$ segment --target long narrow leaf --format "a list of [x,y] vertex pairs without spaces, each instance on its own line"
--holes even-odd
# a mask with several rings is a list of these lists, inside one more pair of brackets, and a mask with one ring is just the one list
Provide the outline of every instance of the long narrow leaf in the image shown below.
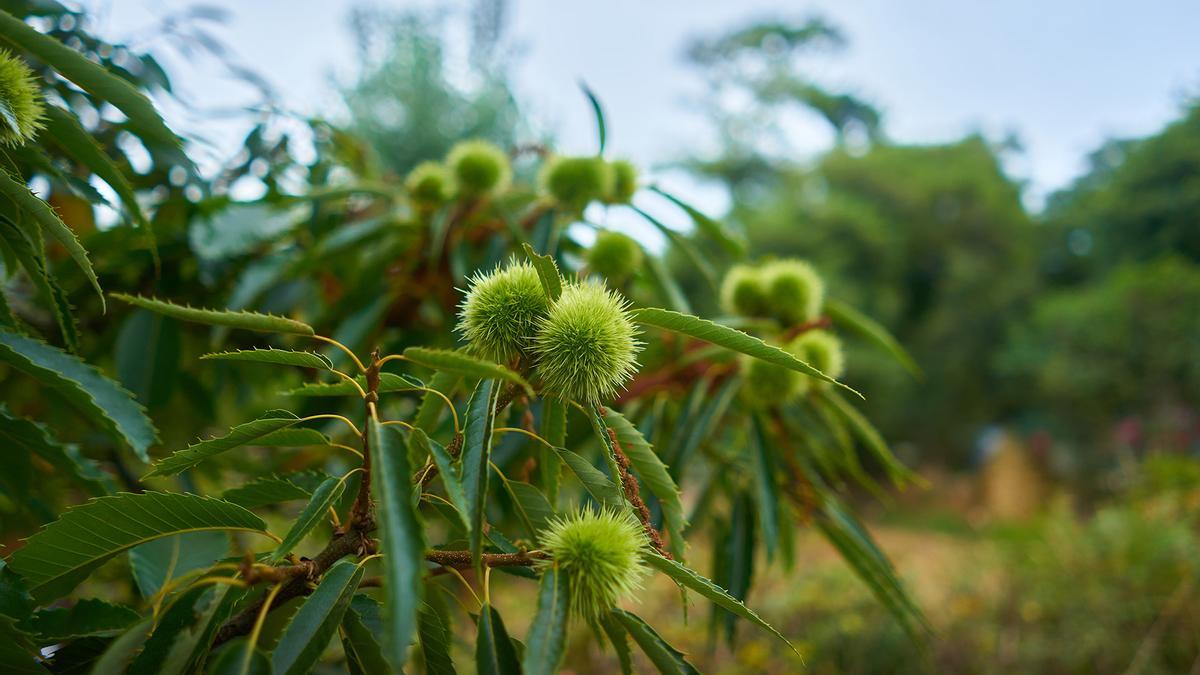
[[262,332],[266,332],[312,336],[316,332],[308,324],[289,318],[266,314],[244,311],[217,310],[196,308],[180,305],[158,299],[115,293],[109,295],[121,301],[180,320],[208,325]]
[[144,461],[149,461],[148,449],[157,439],[157,433],[142,407],[131,394],[92,366],[75,357],[47,344],[0,329],[0,361],[6,362],[58,392],[89,418],[124,441]]
[[363,567],[351,561],[340,561],[327,571],[314,592],[304,603],[292,618],[272,653],[272,663],[274,675],[303,675],[310,672],[325,649],[341,621],[363,576]]
[[517,373],[504,366],[455,351],[417,347],[410,347],[402,353],[408,361],[439,371],[448,372],[467,377],[478,379],[501,379],[518,385],[530,395],[534,394],[531,385]]
[[489,468],[493,437],[495,409],[501,388],[499,380],[485,379],[480,381],[468,404],[462,463],[462,472],[464,488],[466,494],[469,542],[474,566],[479,569],[486,515],[485,508],[487,504]]
[[644,308],[632,310],[635,322],[668,330],[704,341],[832,383],[862,397],[857,391],[842,384],[810,365],[781,349],[740,331],[696,317],[658,308]]
[[163,537],[186,532],[221,530],[264,532],[265,522],[241,507],[220,500],[188,494],[147,492],[139,494],[123,494],[97,498],[67,511],[56,521],[28,539],[25,545],[11,555],[8,566],[23,578],[31,594],[39,601],[53,599],[69,592],[93,571],[112,557],[137,545]]
[[368,428],[372,467],[372,486],[378,506],[377,513],[385,573],[386,587],[384,645],[393,668],[402,669],[407,658],[410,643],[416,631],[424,563],[423,558],[425,543],[413,493],[412,470],[408,461],[408,453],[398,430],[371,418]]
[[233,427],[227,435],[193,444],[157,462],[146,477],[175,475],[217,455],[252,442],[261,437],[300,422],[300,418],[285,410],[271,410],[252,421]]

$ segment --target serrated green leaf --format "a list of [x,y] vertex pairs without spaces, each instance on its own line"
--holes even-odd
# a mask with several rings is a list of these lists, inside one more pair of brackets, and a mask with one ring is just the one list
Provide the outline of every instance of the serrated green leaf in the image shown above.
[[528,483],[517,481],[509,480],[497,471],[497,476],[502,479],[502,483],[512,499],[520,519],[524,524],[532,540],[537,541],[539,537],[539,533],[547,528],[549,520],[554,517],[555,512],[544,494],[536,487]]
[[498,364],[464,354],[458,351],[435,349],[420,347],[410,347],[403,352],[404,357],[411,362],[434,370],[453,373],[465,377],[477,379],[500,379],[519,385],[528,395],[533,396],[533,388],[523,377],[506,367]]
[[18,417],[11,412],[4,404],[0,403],[0,442],[11,448],[22,448],[36,455],[51,465],[57,471],[78,481],[91,496],[100,496],[116,490],[111,481],[94,461],[83,457],[55,440],[44,426],[30,420]]
[[626,508],[626,503],[618,488],[611,479],[581,456],[564,448],[554,448],[560,458],[572,472],[592,497],[601,504],[620,509]]
[[195,672],[204,658],[218,627],[229,615],[233,607],[242,596],[244,590],[225,585],[194,586],[175,599],[159,620],[143,649],[128,668],[128,675],[178,675]]
[[920,609],[911,599],[896,574],[890,562],[867,532],[833,495],[821,490],[821,517],[816,520],[819,529],[876,597],[892,614],[911,637],[919,640],[924,638],[930,629],[928,623]]
[[139,494],[124,493],[113,496],[100,497],[68,510],[58,519],[28,539],[25,545],[9,557],[9,567],[22,577],[34,598],[41,602],[65,595],[94,570],[112,557],[133,547],[162,537],[188,532],[215,530],[233,530],[263,533],[266,523],[243,508],[220,500],[188,494],[147,492]]
[[[97,294],[100,295],[102,308],[104,304],[103,293],[88,255],[73,230],[63,222],[50,206],[31,192],[26,185],[9,174],[7,170],[0,169],[0,193],[12,201],[18,209],[27,214],[46,232],[63,245],[71,257],[83,272]],[[0,10],[0,32],[5,21],[12,18]]]
[[527,675],[552,675],[557,672],[566,647],[566,636],[569,613],[569,593],[566,576],[560,573],[557,567],[551,565],[543,571],[538,590],[537,611],[526,638],[526,647],[523,657],[523,672]]
[[679,489],[666,466],[637,428],[617,411],[609,409],[604,420],[614,431],[625,455],[644,484],[658,500],[662,508],[663,522],[669,534],[671,552],[677,558],[682,559],[685,546],[683,534],[686,524]]
[[[24,267],[29,277],[52,308],[67,350],[76,353],[78,345],[78,330],[74,320],[70,304],[47,263],[43,243],[40,238],[32,239],[38,228],[23,228],[9,218],[0,215],[0,241],[7,245],[19,264]],[[11,328],[17,325],[15,319],[11,318],[2,322]],[[4,315],[11,317],[11,310],[5,310]],[[0,302],[6,306],[6,302]]]
[[153,627],[153,619],[149,617],[137,623],[108,644],[105,650],[94,663],[90,675],[124,675],[128,670],[130,665],[146,641]]
[[230,545],[228,533],[220,531],[194,532],[159,538],[129,550],[129,558],[135,582],[143,597],[152,597],[168,582],[193,571],[210,567],[228,555]]
[[898,485],[920,482],[921,479],[896,458],[881,435],[864,415],[836,392],[817,392],[828,403],[842,416],[849,426],[851,431],[865,446],[882,466],[892,480]]
[[565,402],[553,397],[542,397],[541,435],[552,447],[540,446],[538,466],[540,481],[545,490],[546,497],[552,507],[557,505],[562,462],[553,448],[565,446],[567,427]]
[[149,100],[128,82],[50,36],[43,34],[6,12],[0,12],[0,38],[18,49],[28,52],[89,93],[112,104],[127,116],[134,131],[145,140],[171,147],[179,147],[180,142],[177,136],[169,130]]
[[178,324],[160,315],[140,310],[128,315],[122,325],[117,338],[115,351],[117,376],[122,384],[146,406],[160,406],[168,401],[175,388],[179,375],[181,340]]
[[650,565],[666,575],[682,586],[695,591],[719,606],[771,633],[795,651],[795,649],[785,637],[752,610],[708,579],[685,566],[651,551],[647,551],[643,556]]
[[93,367],[74,356],[44,343],[0,329],[0,361],[5,361],[63,395],[69,402],[96,423],[125,441],[143,461],[149,461],[147,450],[157,439],[157,433],[142,407],[134,400],[133,396]]
[[320,583],[295,614],[272,652],[272,668],[274,675],[303,675],[311,671],[340,624],[363,575],[363,568],[356,563],[347,560],[336,563],[325,574]]
[[248,330],[253,331],[312,336],[316,333],[313,328],[307,324],[290,318],[245,311],[232,311],[192,308],[157,299],[113,293],[110,296],[121,301],[180,320],[208,325]]
[[750,428],[747,435],[750,453],[755,472],[756,497],[758,504],[757,515],[763,531],[769,561],[772,559],[778,545],[780,528],[779,515],[780,510],[778,488],[776,481],[778,466],[774,450],[768,443],[762,421],[758,416],[754,416],[751,421]]
[[708,216],[684,201],[656,186],[651,186],[651,190],[670,201],[688,214],[699,232],[716,241],[730,254],[736,256],[743,256],[746,251],[746,243],[743,238],[737,237],[728,231],[726,227],[716,220]]
[[139,614],[131,608],[114,604],[98,599],[92,598],[80,600],[68,608],[45,609],[34,613],[28,627],[44,641],[55,642],[84,637],[105,637],[117,635],[123,632],[140,619]]
[[[299,387],[286,392],[288,396],[361,396],[361,391],[348,381],[343,380],[335,383],[307,383]],[[378,393],[390,393],[406,391],[418,391],[424,388],[424,384],[419,380],[410,376],[391,373],[381,373]],[[357,376],[356,381],[365,391],[366,385],[364,376]]]
[[450,655],[451,641],[451,632],[443,618],[444,612],[438,611],[438,606],[426,602],[421,605],[418,615],[419,639],[427,675],[456,675],[456,670]]
[[485,603],[481,609],[477,627],[476,650],[476,666],[478,675],[520,675],[521,667],[514,648],[499,614],[490,604]]
[[378,505],[377,514],[385,574],[385,627],[383,644],[394,669],[401,669],[406,661],[409,645],[415,632],[424,565],[424,537],[414,497],[413,471],[408,462],[408,454],[398,431],[371,418],[368,428],[372,465],[373,495]]
[[462,477],[467,503],[468,535],[474,566],[479,568],[484,526],[486,521],[485,509],[487,500],[489,468],[493,439],[495,409],[501,389],[499,381],[491,379],[482,379],[476,388],[467,406],[462,461]]
[[623,610],[615,609],[610,613],[621,626],[634,640],[659,671],[665,675],[699,675],[699,671],[687,661],[684,654],[670,645],[639,617]]
[[862,397],[857,391],[837,381],[787,352],[740,331],[693,316],[656,308],[641,308],[632,311],[633,319],[639,323],[668,330],[701,340],[777,365],[832,383]]
[[153,247],[154,237],[150,223],[138,203],[135,192],[123,173],[101,147],[94,137],[86,131],[74,114],[55,105],[46,105],[44,137],[61,148],[64,152],[108,184],[118,196],[133,222],[146,231]]
[[205,669],[206,675],[271,675],[272,671],[270,657],[260,649],[250,644],[246,638],[236,638],[222,647],[216,658]]
[[354,596],[349,607],[342,620],[340,631],[348,668],[352,675],[369,675],[392,672],[378,640],[382,626],[382,607],[370,597],[361,594]]
[[[413,424],[427,433],[433,433],[437,427],[442,416],[448,412],[446,403],[442,397],[427,391],[422,400]],[[460,379],[458,375],[446,372],[437,372],[429,383],[428,387],[450,398]]]
[[227,490],[221,495],[222,499],[249,509],[283,502],[311,498],[311,492],[283,477],[277,476],[264,476],[249,482],[241,486]]
[[328,371],[334,367],[328,358],[320,354],[312,352],[276,349],[272,348],[240,350],[203,354],[200,360],[218,360],[266,363],[280,365],[287,365]]
[[551,256],[538,254],[528,243],[523,243],[522,247],[538,275],[544,291],[551,301],[557,300],[562,291],[562,278],[557,266]]
[[628,633],[611,612],[601,617],[600,624],[614,649],[617,655],[622,675],[633,675],[631,652],[628,637]]
[[894,358],[916,378],[923,379],[924,373],[913,357],[909,353],[881,324],[849,305],[833,299],[825,299],[824,310],[830,317],[836,326],[854,333],[883,350]]
[[326,446],[331,444],[330,438],[315,429],[291,427],[286,427],[257,438],[254,442],[255,446],[270,447],[293,447]]
[[272,563],[280,561],[285,557],[319,524],[326,519],[330,508],[341,496],[345,488],[345,481],[332,476],[323,481],[313,493],[311,499],[293,523],[283,541],[272,554],[268,560]]
[[250,443],[260,437],[300,422],[300,418],[285,410],[270,410],[255,420],[233,427],[227,435],[193,444],[157,462],[145,477],[164,476],[175,475],[215,456],[227,451]]
[[470,531],[471,524],[468,514],[470,510],[470,505],[467,499],[462,480],[461,464],[455,461],[442,445],[431,439],[420,428],[416,428],[410,432],[408,443],[417,454],[428,453],[433,459],[439,475],[451,503],[455,508],[465,528]]
[[39,652],[28,635],[19,629],[15,622],[10,618],[0,616],[0,672],[11,673],[15,675],[28,673],[45,675],[50,672],[35,660],[34,655]]

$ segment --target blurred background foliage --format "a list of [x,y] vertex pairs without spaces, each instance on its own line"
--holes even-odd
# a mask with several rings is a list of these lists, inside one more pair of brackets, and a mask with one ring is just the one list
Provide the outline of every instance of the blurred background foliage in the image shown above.
[[[1020,522],[980,521],[973,473],[931,480],[930,491],[901,499],[899,514],[870,520],[929,615],[937,634],[929,653],[917,653],[849,571],[812,540],[796,542],[802,575],[761,572],[763,611],[788,635],[806,635],[809,663],[816,672],[908,672],[933,664],[944,672],[1184,672],[1194,667],[1200,630],[1195,584],[1200,508],[1200,214],[1200,102],[1184,105],[1177,120],[1146,138],[1111,140],[1090,155],[1090,171],[1035,210],[1002,166],[1016,144],[975,135],[932,146],[889,142],[886,114],[856,92],[827,87],[807,74],[805,56],[845,47],[836,25],[815,21],[757,23],[698,38],[684,54],[711,92],[704,100],[722,145],[716,154],[677,158],[679,165],[732,195],[727,223],[748,242],[749,259],[804,256],[827,278],[832,294],[880,320],[914,356],[925,374],[915,381],[872,348],[848,340],[848,384],[869,393],[864,409],[908,462],[931,470],[984,471],[995,455],[987,431],[1002,426],[1029,440],[1031,473],[1051,486]],[[213,173],[201,174],[182,153],[131,126],[131,121],[46,70],[55,105],[71,110],[130,179],[148,223],[63,150],[11,152],[16,166],[43,179],[36,187],[83,238],[106,285],[203,305],[306,314],[319,329],[359,349],[379,341],[416,342],[449,329],[456,299],[453,288],[401,288],[392,279],[420,274],[422,264],[464,271],[498,261],[483,230],[466,259],[407,260],[400,256],[430,217],[393,202],[386,191],[422,160],[440,159],[456,140],[482,136],[507,147],[552,136],[530,124],[508,78],[502,2],[474,7],[466,77],[447,59],[446,15],[358,11],[350,20],[361,47],[361,72],[339,85],[346,113],[316,119],[267,106],[243,113],[253,124],[240,153]],[[46,250],[61,290],[28,275],[5,275],[3,294],[20,319],[118,377],[163,425],[164,446],[183,447],[199,430],[227,427],[276,399],[287,384],[242,368],[196,367],[196,358],[217,343],[244,348],[237,335],[201,333],[146,313],[111,307],[107,315],[62,250]],[[140,90],[161,98],[173,96],[172,77],[150,55],[94,36],[85,15],[42,0],[5,0],[0,6],[107,66]],[[697,255],[722,268],[736,257],[699,229],[667,252],[669,268],[702,317],[720,313]],[[785,667],[756,636],[730,651],[700,631],[673,634],[663,635],[719,670],[776,672]],[[825,120],[834,132],[835,147],[813,158],[790,153],[784,117],[798,112]],[[64,414],[38,392],[0,374],[9,406],[38,419]],[[131,460],[104,438],[81,431],[72,441],[88,457],[122,468]],[[79,325],[64,325],[54,306],[68,297]],[[262,195],[249,201],[234,187],[248,182]],[[516,216],[499,203],[491,215],[510,224]],[[645,278],[626,291],[655,291]]]

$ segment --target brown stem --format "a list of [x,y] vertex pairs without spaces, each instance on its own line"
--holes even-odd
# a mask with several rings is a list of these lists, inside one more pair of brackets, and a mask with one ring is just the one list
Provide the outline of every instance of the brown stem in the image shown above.
[[[284,577],[290,573],[292,577],[275,596],[268,611],[274,610],[294,598],[310,594],[309,581],[318,578],[336,562],[349,555],[359,555],[374,550],[374,544],[362,529],[353,528],[346,532],[335,536],[326,547],[314,558],[298,565],[278,568]],[[265,596],[223,624],[216,634],[213,645],[215,647],[234,638],[249,633],[265,600]]]
[[[488,567],[519,566],[530,566],[541,560],[548,559],[550,555],[541,551],[530,551],[514,553],[484,553],[481,558],[484,565]],[[425,553],[426,560],[440,565],[444,567],[457,569],[468,568],[473,565],[471,552],[466,550],[432,550]]]
[[369,430],[375,407],[378,403],[378,394],[381,362],[379,350],[375,349],[371,355],[371,361],[366,371],[365,376],[367,387],[365,399],[365,423],[362,430],[361,443],[363,451],[363,471],[357,497],[351,511],[349,522],[353,525],[369,523],[372,515],[370,491],[371,483],[371,452],[369,440]]
[[[666,548],[662,540],[661,535],[652,525],[650,511],[640,495],[640,487],[630,471],[630,463],[628,458],[624,453],[618,440],[615,431],[604,424],[611,442],[626,497],[638,514],[641,523],[654,549],[669,560],[674,558]],[[606,409],[602,406],[596,406],[602,418],[606,416]]]
[[827,316],[821,316],[814,319],[794,326],[785,332],[781,337],[781,341],[785,343],[804,333],[808,332],[812,330],[829,328],[832,324],[831,318]]

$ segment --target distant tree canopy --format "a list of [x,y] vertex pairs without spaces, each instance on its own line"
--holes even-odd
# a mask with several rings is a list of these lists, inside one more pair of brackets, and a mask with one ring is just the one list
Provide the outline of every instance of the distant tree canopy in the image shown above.
[[354,81],[341,89],[350,117],[348,129],[374,149],[385,168],[402,175],[426,158],[444,156],[454,143],[464,138],[484,138],[510,147],[515,141],[523,120],[508,80],[502,56],[492,55],[492,49],[479,44],[470,59],[469,77],[454,67],[454,55],[448,53],[442,36],[443,22],[427,14],[385,12],[378,10],[357,10],[351,23],[361,46],[361,69]]
[[1045,217],[1055,239],[1049,249],[1049,271],[1055,280],[1070,281],[1097,274],[1123,261],[1145,261],[1172,254],[1200,264],[1200,102],[1187,108],[1181,117],[1158,133],[1142,139],[1109,141],[1090,156],[1090,170],[1069,188],[1051,197]]
[[[835,283],[846,300],[877,317],[911,350],[929,378],[914,384],[895,371],[871,367],[872,355],[857,355],[849,380],[869,390],[893,394],[866,404],[890,438],[914,440],[925,456],[964,461],[973,436],[986,425],[998,423],[1044,426],[1051,419],[1058,437],[1086,449],[1111,442],[1113,422],[1124,416],[1163,419],[1168,409],[1196,412],[1197,402],[1194,362],[1199,351],[1192,309],[1200,305],[1193,288],[1200,252],[1200,106],[1194,105],[1159,133],[1143,139],[1111,141],[1091,155],[1092,169],[1068,189],[1053,195],[1044,213],[1029,214],[1021,201],[1021,185],[1003,172],[999,148],[975,135],[947,144],[906,146],[889,143],[877,112],[838,119],[824,114],[831,96],[787,99],[822,114],[834,130],[834,148],[810,160],[763,151],[754,142],[778,127],[781,112],[778,82],[811,83],[798,57],[844,44],[838,28],[821,21],[759,23],[693,44],[687,55],[719,92],[738,85],[760,104],[732,108],[715,106],[711,115],[724,143],[717,154],[690,160],[696,172],[727,185],[733,198],[730,220],[744,228],[754,257],[805,256]],[[857,142],[844,131],[855,126],[871,130],[866,142]]]

